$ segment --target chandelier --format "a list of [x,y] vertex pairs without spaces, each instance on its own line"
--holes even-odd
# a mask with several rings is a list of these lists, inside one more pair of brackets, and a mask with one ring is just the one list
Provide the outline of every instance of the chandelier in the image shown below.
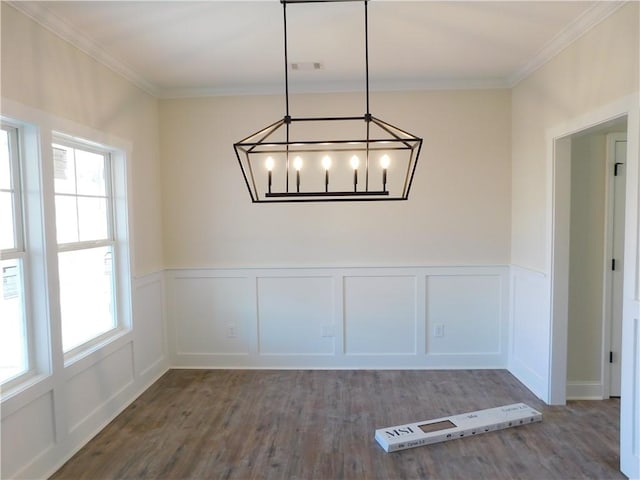
[[[234,144],[234,149],[253,203],[274,202],[376,201],[391,200],[407,200],[411,186],[422,144],[422,139],[370,114],[369,101],[368,19],[368,0],[281,0],[284,20],[285,106],[285,114],[283,118]],[[358,116],[298,117],[290,116],[287,34],[287,5],[310,3],[332,3],[346,1],[362,1],[364,5],[365,79],[366,97],[366,113]]]

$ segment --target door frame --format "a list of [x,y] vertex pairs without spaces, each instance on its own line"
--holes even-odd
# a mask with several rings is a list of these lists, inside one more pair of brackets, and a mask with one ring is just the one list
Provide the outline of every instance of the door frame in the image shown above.
[[[605,199],[605,226],[604,249],[604,263],[602,327],[602,362],[601,369],[602,399],[610,398],[611,390],[611,364],[606,353],[612,350],[612,334],[613,318],[612,313],[614,305],[613,286],[613,273],[611,267],[611,258],[613,258],[615,220],[616,195],[615,174],[615,142],[620,141],[627,141],[627,133],[608,133],[606,137],[606,171],[605,178],[606,182]],[[620,362],[620,357],[616,360]]]
[[568,307],[568,255],[569,233],[568,221],[570,194],[570,179],[571,135],[621,117],[627,116],[627,160],[623,304],[622,385],[620,439],[621,471],[633,478],[640,476],[640,366],[640,321],[637,313],[640,297],[640,253],[638,249],[639,198],[640,114],[640,95],[636,93],[581,116],[570,120],[547,131],[547,201],[546,206],[547,220],[547,266],[550,277],[549,287],[550,307],[548,394],[547,403],[562,405],[566,403]]

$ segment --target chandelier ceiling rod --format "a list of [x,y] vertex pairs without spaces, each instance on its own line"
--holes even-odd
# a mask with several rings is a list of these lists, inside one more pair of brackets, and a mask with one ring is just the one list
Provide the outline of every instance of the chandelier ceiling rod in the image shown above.
[[[370,123],[372,116],[370,112],[369,85],[368,24],[368,0],[280,0],[283,6],[284,44],[285,93],[285,114],[284,121],[286,125],[286,142],[289,143],[289,125],[293,119],[290,114],[289,101],[289,74],[287,24],[287,4],[324,3],[340,3],[358,1],[364,2],[364,23],[365,57],[365,84],[366,112],[363,116],[355,117],[323,118],[322,120],[343,120],[347,119],[362,120],[366,121],[366,146],[367,144],[365,159],[365,190],[369,191],[369,159]],[[318,120],[317,118],[312,119],[296,118],[295,121]],[[286,191],[289,192],[289,179],[287,174],[286,183]],[[288,149],[287,144],[287,170],[289,170]]]
[[366,0],[364,2],[365,31],[365,72],[366,94],[366,114],[367,118],[370,118],[369,97],[369,66],[368,43],[368,1]]
[[[283,6],[284,44],[284,59],[285,81],[285,122],[291,119],[289,105],[289,76],[288,47],[287,24],[287,13],[286,8],[287,4],[324,3],[364,2],[364,25],[365,47],[365,80],[366,102],[366,112],[364,116],[360,117],[347,117],[351,119],[370,119],[371,115],[370,111],[369,88],[369,59],[368,36],[368,0],[280,0]],[[346,117],[340,117],[342,120]],[[296,119],[299,120],[306,120],[304,119]]]
[[286,0],[281,0],[283,5],[284,33],[284,59],[285,81],[285,104],[286,102],[285,118],[290,118],[289,105],[289,99],[288,76],[288,52],[287,29]]

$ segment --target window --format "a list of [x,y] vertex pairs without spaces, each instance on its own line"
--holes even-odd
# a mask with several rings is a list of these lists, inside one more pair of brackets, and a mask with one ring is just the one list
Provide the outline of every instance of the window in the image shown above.
[[116,299],[116,246],[113,216],[114,201],[112,192],[111,157],[109,152],[86,145],[69,142],[59,139],[53,144],[54,182],[61,320],[62,342],[65,354],[98,338],[118,327]]
[[[55,374],[58,367],[66,368],[88,355],[99,354],[100,348],[110,342],[126,341],[132,327],[132,314],[127,201],[127,155],[131,145],[101,133],[56,118],[38,117],[34,122],[0,116],[0,305],[0,400],[5,400]],[[53,130],[59,124],[91,141]]]
[[29,353],[29,336],[25,297],[25,266],[26,256],[22,199],[21,190],[20,157],[17,128],[3,124],[0,130],[0,266],[2,278],[2,290],[0,294],[0,383],[4,384],[28,372],[30,368]]

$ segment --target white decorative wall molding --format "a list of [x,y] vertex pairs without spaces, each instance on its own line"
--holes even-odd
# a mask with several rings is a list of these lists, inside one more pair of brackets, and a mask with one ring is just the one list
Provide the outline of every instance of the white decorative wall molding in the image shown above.
[[626,3],[625,1],[608,1],[606,2],[596,2],[580,16],[568,25],[547,43],[537,54],[518,70],[510,75],[507,79],[508,86],[511,88],[515,87],[520,81],[526,78],[559,54],[566,48],[588,32],[594,27],[604,20]]
[[548,373],[549,369],[550,347],[548,340],[550,333],[550,311],[549,294],[550,288],[548,276],[544,273],[512,264],[510,278],[510,341],[508,370],[538,397],[546,401],[549,393]]
[[134,343],[134,365],[136,377],[146,381],[157,377],[159,372],[165,373],[169,365],[168,361],[165,289],[165,275],[163,271],[140,276],[133,278],[133,310],[134,326],[133,331],[136,339]]
[[2,478],[47,478],[103,428],[163,374],[169,368],[164,321],[164,272],[157,272],[132,280],[133,312],[133,327],[106,344],[97,346],[88,354],[61,369],[37,377],[21,390],[10,397],[2,400],[2,428]]
[[402,368],[417,369],[440,368],[507,368],[509,268],[505,266],[457,266],[453,267],[407,267],[176,269],[167,271],[167,312],[172,366],[179,368],[292,368],[342,369],[353,368]]

